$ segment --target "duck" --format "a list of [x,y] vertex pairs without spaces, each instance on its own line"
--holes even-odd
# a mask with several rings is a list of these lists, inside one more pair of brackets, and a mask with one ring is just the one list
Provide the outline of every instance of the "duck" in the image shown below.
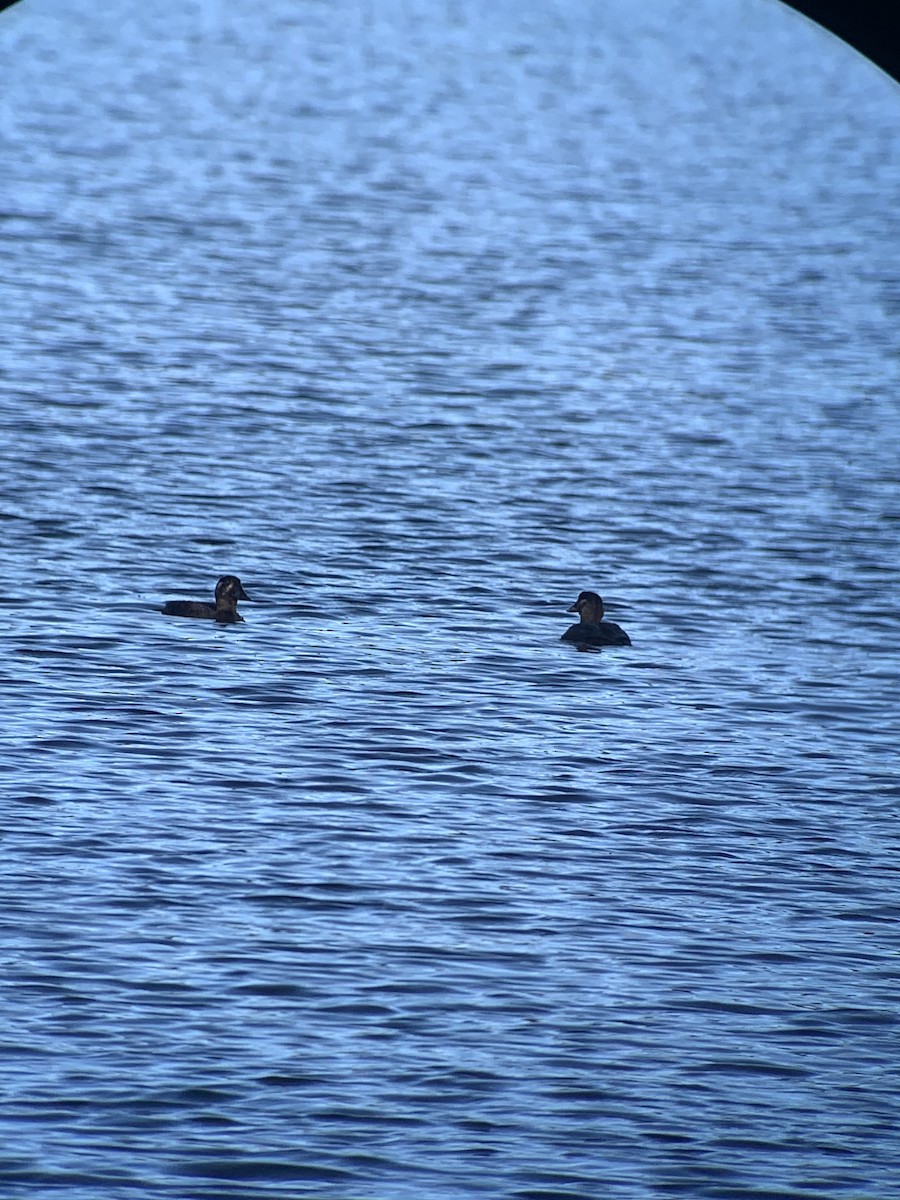
[[217,582],[215,588],[215,603],[197,601],[171,600],[166,602],[161,610],[162,614],[173,616],[213,619],[220,623],[232,623],[241,622],[245,619],[237,612],[237,600],[251,600],[244,589],[239,578],[234,575],[223,575]]
[[628,635],[618,624],[603,620],[604,606],[602,599],[597,593],[590,591],[582,591],[575,602],[567,611],[579,613],[580,622],[570,627],[562,636],[560,640],[591,646],[628,646],[632,644]]

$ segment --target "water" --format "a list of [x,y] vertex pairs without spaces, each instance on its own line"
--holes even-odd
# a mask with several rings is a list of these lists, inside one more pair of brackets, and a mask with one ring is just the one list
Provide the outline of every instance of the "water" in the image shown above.
[[[889,1198],[899,1177],[897,755],[898,352],[900,193],[897,85],[791,12],[751,0],[587,4],[340,0],[260,6],[31,3],[3,13],[0,219],[3,655],[2,1095],[0,1165],[3,1197],[168,1200],[550,1198]],[[558,641],[580,589],[598,589],[634,647],[584,654]],[[167,597],[207,598],[223,572],[238,572],[251,596],[241,627],[165,619],[157,611]]]

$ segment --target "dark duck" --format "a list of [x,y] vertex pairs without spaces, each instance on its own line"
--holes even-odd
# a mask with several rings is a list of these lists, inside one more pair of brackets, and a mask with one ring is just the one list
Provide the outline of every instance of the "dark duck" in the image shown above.
[[215,603],[198,601],[176,600],[167,601],[161,611],[165,615],[211,619],[221,623],[231,623],[242,622],[243,618],[237,611],[237,600],[250,600],[237,576],[233,575],[224,575],[218,581],[215,588]]
[[582,591],[575,602],[567,611],[579,613],[580,623],[571,626],[562,636],[561,640],[587,646],[628,646],[632,644],[627,634],[618,624],[603,620],[604,612],[603,600],[596,592]]

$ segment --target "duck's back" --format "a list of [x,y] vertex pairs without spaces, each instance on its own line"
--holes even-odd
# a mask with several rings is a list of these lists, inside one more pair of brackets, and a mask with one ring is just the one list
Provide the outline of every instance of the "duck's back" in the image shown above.
[[165,615],[172,615],[186,617],[193,617],[213,619],[216,617],[216,607],[213,603],[195,601],[177,600],[166,602],[161,612]]
[[615,622],[602,621],[597,623],[583,622],[572,626],[562,635],[561,640],[587,645],[628,646],[632,644],[626,632]]

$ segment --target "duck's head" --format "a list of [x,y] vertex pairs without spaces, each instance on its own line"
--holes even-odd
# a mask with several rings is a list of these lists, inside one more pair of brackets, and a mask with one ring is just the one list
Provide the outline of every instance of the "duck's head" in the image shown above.
[[240,579],[234,575],[224,575],[218,581],[215,588],[215,594],[217,603],[223,600],[251,600],[243,588]]
[[590,591],[582,591],[575,602],[567,611],[572,612],[577,612],[580,616],[582,622],[598,624],[602,619],[604,614],[604,607],[602,599],[597,593]]

